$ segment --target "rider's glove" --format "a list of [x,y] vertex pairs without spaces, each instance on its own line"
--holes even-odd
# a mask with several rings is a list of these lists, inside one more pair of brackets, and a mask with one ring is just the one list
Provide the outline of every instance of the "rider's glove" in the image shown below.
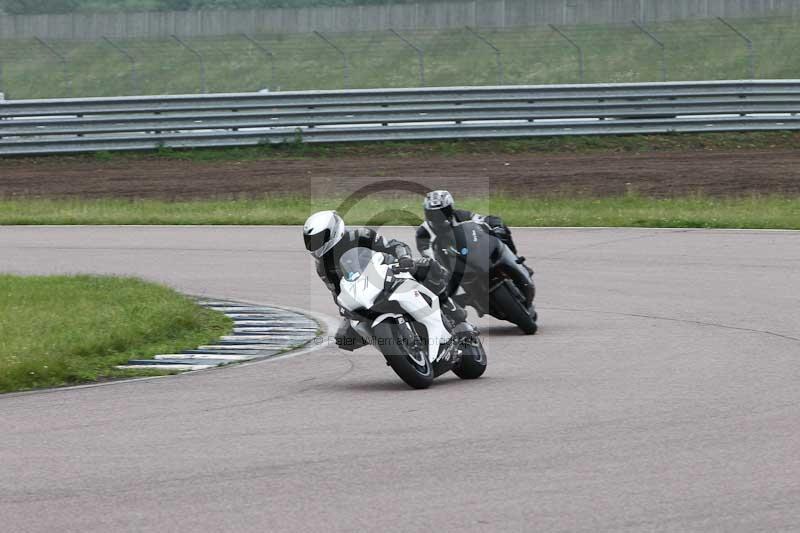
[[409,256],[399,258],[397,267],[394,269],[398,272],[408,272],[412,273],[415,269],[415,262],[413,258]]
[[509,236],[507,229],[501,226],[497,226],[499,227],[494,227],[493,226],[492,231],[495,235],[497,237],[503,240],[507,239]]

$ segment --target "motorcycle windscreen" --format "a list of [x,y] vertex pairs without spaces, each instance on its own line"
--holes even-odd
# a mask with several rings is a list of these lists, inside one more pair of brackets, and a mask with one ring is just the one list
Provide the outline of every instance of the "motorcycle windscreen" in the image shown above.
[[344,279],[351,282],[356,280],[362,275],[369,265],[373,257],[377,252],[365,247],[356,247],[345,252],[341,257],[339,261],[342,274]]

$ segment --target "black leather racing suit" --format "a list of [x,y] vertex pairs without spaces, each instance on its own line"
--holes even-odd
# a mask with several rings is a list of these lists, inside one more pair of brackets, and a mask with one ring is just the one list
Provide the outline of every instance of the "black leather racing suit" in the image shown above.
[[[341,240],[329,251],[316,261],[316,272],[331,292],[335,302],[340,292],[341,273],[339,269],[339,261],[343,254],[356,247],[362,247],[393,256],[398,259],[413,256],[410,247],[401,241],[394,239],[387,239],[371,228],[361,227],[346,230]],[[413,277],[440,297],[440,305],[442,310],[456,325],[466,321],[466,312],[452,302],[446,294],[448,274],[440,264],[428,257],[424,257],[414,261]],[[351,326],[349,320],[344,319],[340,325],[335,336],[337,344],[340,348],[351,351],[365,345],[365,341]]]
[[[487,216],[483,217],[467,210],[453,210],[453,216],[456,222],[463,222],[473,220],[477,220],[483,223],[490,228],[491,232],[495,236],[509,248],[511,252],[518,256],[518,261],[521,266],[526,269],[531,277],[534,275],[534,270],[525,264],[525,258],[518,255],[517,249],[511,237],[511,231],[501,218],[496,216]],[[416,232],[416,246],[421,255],[436,258],[436,256],[432,248],[432,243],[437,237],[432,227],[426,222],[419,226]],[[456,279],[453,279],[449,288],[448,294],[454,294],[459,286],[451,284]],[[459,301],[455,305],[464,304]],[[534,287],[531,283],[529,287]]]
[[[516,256],[517,252],[516,247],[511,236],[511,230],[505,224],[500,217],[488,215],[481,219],[489,226],[496,237],[498,237]],[[427,223],[419,226],[416,232],[416,244],[418,250],[421,254],[431,256],[430,250],[431,242],[436,237],[431,228]],[[457,209],[452,212],[456,222],[462,222],[470,220],[476,216],[472,211]]]

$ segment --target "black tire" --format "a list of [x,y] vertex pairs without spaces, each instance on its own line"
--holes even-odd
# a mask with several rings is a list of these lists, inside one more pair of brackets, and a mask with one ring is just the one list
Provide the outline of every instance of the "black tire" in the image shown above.
[[487,361],[486,354],[479,337],[477,337],[470,341],[465,341],[462,348],[461,361],[453,368],[453,372],[461,379],[477,379],[485,372],[487,365]]
[[526,334],[535,334],[538,329],[536,321],[536,314],[532,307],[530,309],[523,303],[521,295],[517,296],[520,292],[507,280],[497,287],[490,295],[492,307],[498,310],[505,319],[515,324]]
[[410,323],[406,322],[401,324],[391,318],[374,327],[377,347],[383,354],[387,362],[398,376],[407,384],[414,389],[424,389],[430,387],[434,378],[434,370],[427,356],[427,344],[422,341]]

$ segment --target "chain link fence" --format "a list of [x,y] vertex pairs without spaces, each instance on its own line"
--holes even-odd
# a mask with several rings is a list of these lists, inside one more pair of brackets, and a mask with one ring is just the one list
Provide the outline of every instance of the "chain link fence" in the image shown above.
[[609,26],[541,27],[506,29],[466,27],[448,31],[387,31],[354,33],[244,34],[198,39],[177,38],[127,41],[104,38],[97,41],[49,41],[44,38],[16,41],[0,40],[0,91],[9,99],[165,94],[367,88],[669,81],[768,78],[797,78],[800,74],[800,25],[794,18],[729,20],[717,19],[645,25],[634,23]]

